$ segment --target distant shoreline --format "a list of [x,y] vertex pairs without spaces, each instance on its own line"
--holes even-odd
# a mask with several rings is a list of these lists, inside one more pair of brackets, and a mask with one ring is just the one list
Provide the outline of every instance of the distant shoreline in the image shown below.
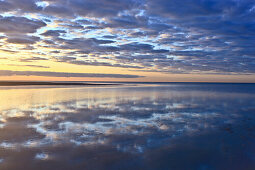
[[0,81],[0,86],[25,86],[36,85],[40,86],[43,85],[47,85],[51,86],[51,85],[68,86],[97,86],[114,85],[119,85],[121,84],[107,83],[90,83],[74,82],[44,82],[22,82],[6,81]]
[[226,84],[233,85],[244,84],[251,85],[255,85],[255,83],[248,83],[230,82],[120,82],[114,82],[108,81],[110,82],[105,81],[99,82],[78,82],[72,81],[68,82],[57,82],[51,81],[53,82],[47,81],[49,82],[43,81],[0,81],[0,87],[3,86],[44,86],[42,85],[49,86],[101,86],[118,85],[122,85],[127,84],[125,85],[134,84],[158,84],[162,85],[171,84],[179,84],[194,85],[199,84],[210,85],[215,84],[221,85]]

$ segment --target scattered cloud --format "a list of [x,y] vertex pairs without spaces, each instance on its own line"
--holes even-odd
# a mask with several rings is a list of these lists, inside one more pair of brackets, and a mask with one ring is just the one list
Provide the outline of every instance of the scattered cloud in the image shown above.
[[[17,49],[9,48],[8,44],[30,45],[30,52],[42,55],[51,61],[80,65],[86,65],[116,67],[150,72],[197,74],[255,74],[255,51],[254,47],[255,37],[254,8],[255,2],[251,0],[238,1],[234,0],[184,0],[180,1],[168,0],[100,0],[96,1],[66,0],[45,0],[41,1],[29,0],[5,0],[0,2],[0,27],[2,50],[17,52]],[[41,53],[35,50],[42,48]]]

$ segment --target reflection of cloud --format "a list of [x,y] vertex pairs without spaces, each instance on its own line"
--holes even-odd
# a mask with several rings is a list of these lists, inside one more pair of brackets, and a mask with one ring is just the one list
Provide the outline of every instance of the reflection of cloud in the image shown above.
[[[139,152],[146,149],[150,145],[159,140],[158,136],[153,138],[148,134],[160,133],[165,134],[165,138],[169,140],[175,137],[195,133],[203,129],[212,129],[218,121],[224,118],[230,120],[229,118],[210,109],[204,109],[201,114],[202,107],[209,107],[209,104],[203,103],[192,102],[187,99],[182,97],[169,99],[164,97],[158,98],[143,97],[141,98],[128,98],[118,101],[107,97],[95,99],[93,102],[87,102],[91,99],[85,99],[77,101],[61,103],[56,103],[53,105],[40,105],[33,107],[28,110],[20,110],[12,109],[8,111],[4,111],[5,120],[9,123],[12,119],[7,117],[19,116],[20,118],[15,121],[21,120],[27,122],[27,128],[36,129],[36,132],[45,136],[43,139],[34,139],[23,144],[25,146],[39,146],[58,142],[62,143],[69,142],[79,145],[89,144],[118,143],[118,139],[113,136],[140,136],[144,138],[143,140],[150,141],[148,146],[136,146]],[[28,112],[36,121],[29,120],[32,118],[27,117]],[[120,143],[118,146],[122,146]]]
[[[227,92],[222,92],[222,89],[214,91],[213,95],[205,89],[193,92],[188,90],[181,90],[175,86],[153,86],[143,87],[139,86],[137,87],[118,87],[97,89],[93,88],[88,88],[80,89],[79,93],[84,94],[88,98],[72,98],[72,96],[77,94],[75,90],[71,92],[69,91],[70,100],[48,104],[38,103],[28,107],[11,109],[2,111],[0,115],[3,126],[0,130],[0,148],[5,151],[3,154],[0,150],[0,158],[4,159],[3,165],[8,162],[6,158],[19,159],[21,153],[25,155],[22,162],[30,162],[42,164],[57,161],[59,166],[75,166],[75,162],[92,162],[93,165],[106,165],[102,162],[109,158],[115,162],[119,159],[123,161],[136,159],[142,161],[136,157],[142,157],[145,159],[153,154],[152,162],[147,162],[147,164],[155,164],[162,156],[169,157],[166,152],[178,156],[178,151],[184,150],[189,146],[192,152],[192,143],[197,145],[193,147],[198,149],[202,147],[199,142],[212,143],[219,139],[226,141],[224,133],[231,134],[230,139],[240,137],[240,133],[249,138],[249,133],[242,129],[235,128],[236,124],[245,120],[244,126],[248,126],[252,124],[253,120],[247,118],[246,112],[250,113],[255,100],[253,95],[247,95],[246,89],[242,87],[238,91],[238,95],[234,95],[232,87],[232,98],[229,97]],[[223,146],[214,145],[207,147],[207,151],[215,147],[220,148]],[[207,141],[211,134],[214,140]],[[64,89],[58,94],[63,94],[65,90],[71,89]],[[40,88],[34,93],[39,94]],[[201,138],[198,142],[195,138]],[[107,93],[98,94],[102,91]],[[190,140],[187,145],[186,140]],[[202,135],[206,135],[203,139]],[[199,152],[193,154],[204,153]],[[166,161],[163,165],[167,165]]]
[[44,160],[45,160],[49,159],[49,155],[44,153],[38,153],[37,155],[36,153],[35,159]]

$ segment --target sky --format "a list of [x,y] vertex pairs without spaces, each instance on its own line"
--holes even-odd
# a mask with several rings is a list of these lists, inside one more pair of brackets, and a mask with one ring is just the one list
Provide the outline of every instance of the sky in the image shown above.
[[255,82],[255,0],[249,0],[115,0],[0,0],[0,80],[67,81],[135,81],[178,82]]

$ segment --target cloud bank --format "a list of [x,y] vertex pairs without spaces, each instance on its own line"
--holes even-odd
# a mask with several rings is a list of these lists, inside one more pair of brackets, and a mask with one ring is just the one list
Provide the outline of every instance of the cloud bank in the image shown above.
[[16,71],[4,70],[0,70],[0,76],[35,76],[52,77],[100,77],[120,78],[137,78],[142,76],[133,75],[123,74],[102,74],[84,73],[78,73],[60,72],[55,72],[37,71]]

